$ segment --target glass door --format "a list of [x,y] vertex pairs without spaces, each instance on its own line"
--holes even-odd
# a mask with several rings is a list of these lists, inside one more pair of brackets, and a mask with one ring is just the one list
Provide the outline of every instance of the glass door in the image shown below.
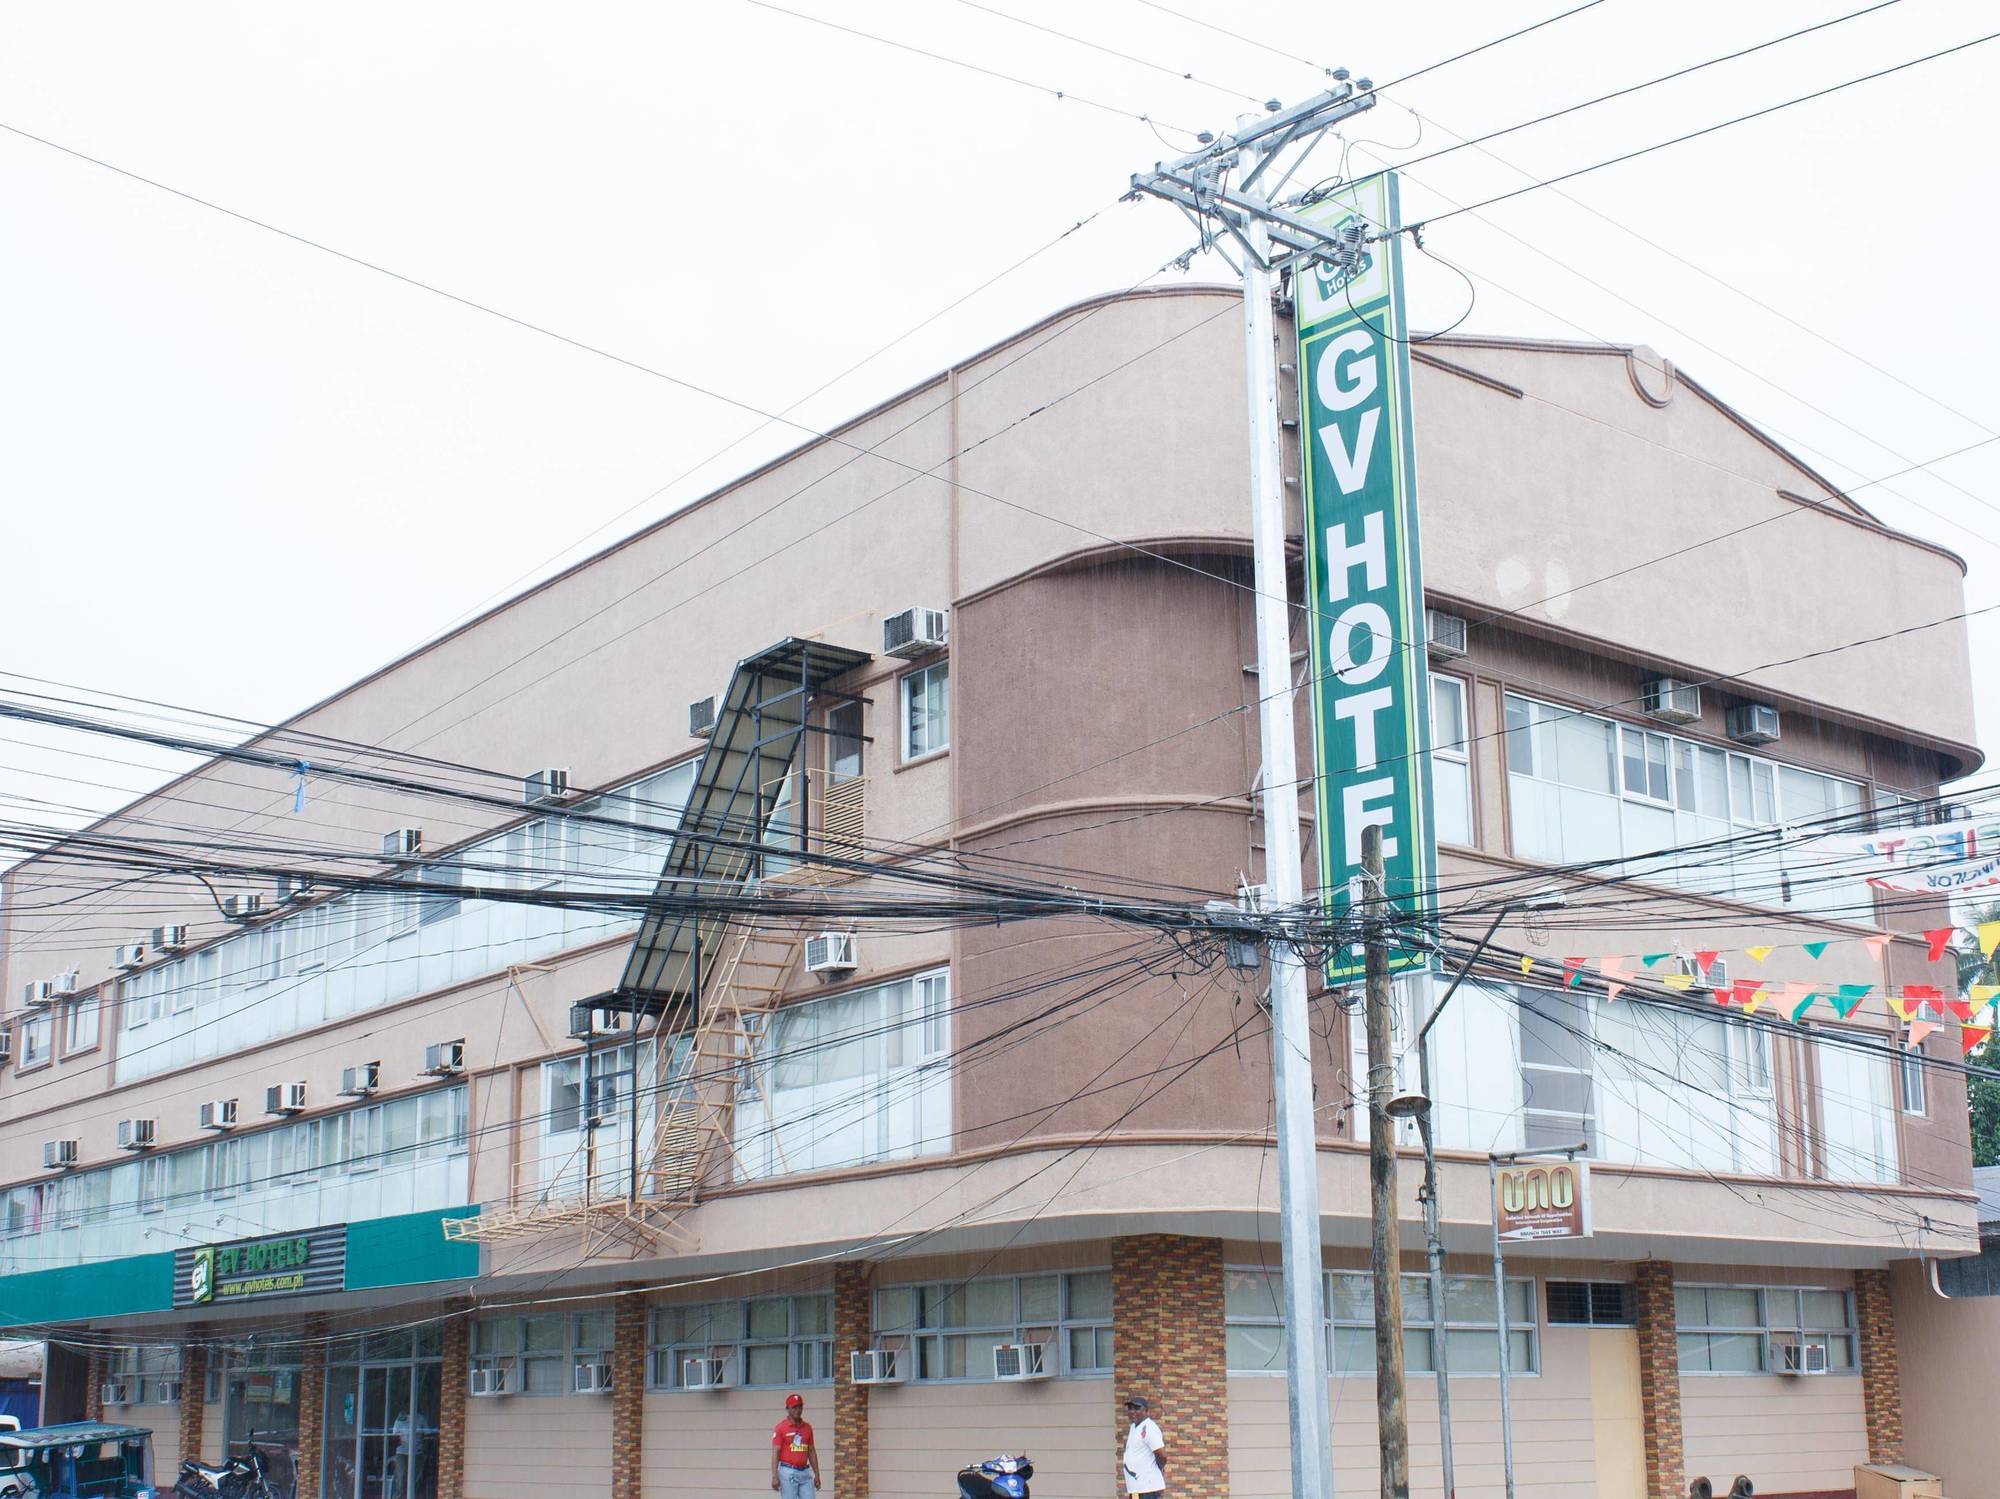
[[[327,1371],[322,1499],[435,1499],[442,1367],[435,1355],[435,1328],[411,1358],[411,1339],[408,1333],[367,1340],[378,1346],[358,1351],[352,1341],[335,1347]],[[400,1344],[404,1357],[356,1357],[357,1351],[378,1355],[382,1343]]]

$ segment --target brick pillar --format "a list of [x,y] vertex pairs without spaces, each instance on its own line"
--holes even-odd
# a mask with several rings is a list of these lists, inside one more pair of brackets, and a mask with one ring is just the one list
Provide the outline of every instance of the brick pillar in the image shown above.
[[458,1303],[454,1314],[443,1324],[440,1378],[440,1400],[436,1499],[462,1499],[463,1489],[469,1358],[470,1303]]
[[1147,1398],[1166,1439],[1169,1489],[1176,1499],[1229,1499],[1227,1398],[1223,1258],[1221,1240],[1172,1235],[1144,1235],[1113,1239],[1111,1254],[1114,1303],[1113,1468],[1118,1493],[1124,1490],[1119,1458],[1128,1428],[1122,1401],[1135,1394]]
[[104,1419],[101,1387],[105,1377],[107,1365],[104,1355],[94,1351],[88,1357],[86,1368],[86,1385],[84,1399],[84,1421],[100,1422]]
[[1641,1417],[1645,1456],[1646,1490],[1649,1499],[1682,1499],[1685,1489],[1673,1267],[1669,1262],[1646,1259],[1637,1265],[1635,1292],[1639,1360]]
[[1904,1437],[1896,1334],[1888,1271],[1884,1268],[1856,1271],[1854,1288],[1859,1334],[1865,1424],[1870,1462],[1902,1462]]
[[845,1262],[835,1265],[834,1298],[834,1426],[837,1473],[829,1475],[829,1485],[845,1499],[868,1499],[870,1484],[870,1388],[853,1384],[850,1354],[870,1346],[872,1338],[872,1270],[865,1262]]
[[647,1303],[642,1295],[629,1291],[618,1298],[614,1312],[614,1343],[612,1353],[612,1422],[611,1499],[639,1499],[643,1480],[643,1452],[642,1443],[643,1399],[646,1385]]
[[320,1499],[322,1484],[321,1470],[327,1351],[326,1340],[328,1323],[324,1316],[306,1318],[300,1356],[298,1442],[294,1490],[296,1499]]
[[[183,1460],[200,1458],[204,1436],[205,1390],[210,1353],[206,1343],[196,1342],[182,1345],[180,1366],[181,1394],[179,1405],[179,1453]],[[204,1336],[207,1330],[199,1327],[190,1329],[196,1336]]]

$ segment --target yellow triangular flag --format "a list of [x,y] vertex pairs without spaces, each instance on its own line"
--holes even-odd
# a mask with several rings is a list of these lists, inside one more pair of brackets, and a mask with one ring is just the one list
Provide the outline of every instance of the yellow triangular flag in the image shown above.
[[1684,973],[1663,975],[1660,982],[1669,989],[1680,991],[1687,991],[1693,984],[1693,975]]
[[1530,974],[1534,965],[1534,959],[1528,955],[1523,955],[1520,959],[1520,971],[1524,976]]
[[2000,920],[1980,922],[1976,928],[1978,946],[1982,956],[1992,958],[1996,948],[2000,946]]
[[1765,961],[1774,949],[1771,945],[1748,946],[1744,951],[1754,961],[1761,964]]

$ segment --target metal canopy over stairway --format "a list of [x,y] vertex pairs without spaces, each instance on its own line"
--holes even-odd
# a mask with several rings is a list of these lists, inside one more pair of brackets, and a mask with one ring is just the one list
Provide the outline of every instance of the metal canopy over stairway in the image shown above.
[[[869,653],[826,643],[789,638],[737,664],[655,892],[662,908],[697,895],[716,896],[758,877],[766,859],[782,857],[785,850],[763,846],[773,808],[798,755],[810,705],[830,681],[870,661]],[[679,1029],[693,1020],[702,983],[701,967],[713,963],[727,918],[656,909],[643,922],[617,989],[599,1003],[655,1016],[662,1030]],[[803,827],[806,809],[797,809]]]

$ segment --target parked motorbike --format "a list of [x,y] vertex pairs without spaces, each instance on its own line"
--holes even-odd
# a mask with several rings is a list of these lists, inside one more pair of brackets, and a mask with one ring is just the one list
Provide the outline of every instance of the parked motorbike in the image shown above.
[[959,1499],[1029,1499],[1028,1482],[1034,1471],[1027,1453],[1016,1456],[1003,1455],[963,1468],[957,1476]]
[[231,1457],[220,1466],[189,1459],[182,1461],[173,1493],[184,1499],[278,1499],[269,1482],[269,1456],[257,1445],[254,1432],[245,1445],[245,1453]]

